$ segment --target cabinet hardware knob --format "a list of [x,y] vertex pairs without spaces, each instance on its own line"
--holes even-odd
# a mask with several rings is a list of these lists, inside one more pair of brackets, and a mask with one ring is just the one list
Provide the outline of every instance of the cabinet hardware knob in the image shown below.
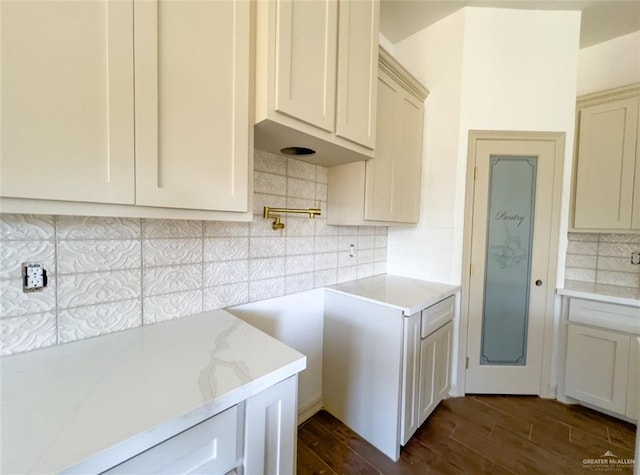
[[540,287],[542,284],[543,283],[542,280],[538,279],[537,281],[536,279],[535,285],[538,287]]

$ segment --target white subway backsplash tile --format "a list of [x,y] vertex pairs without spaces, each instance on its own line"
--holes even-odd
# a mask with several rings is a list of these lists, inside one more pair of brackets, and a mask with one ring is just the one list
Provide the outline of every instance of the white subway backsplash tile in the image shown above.
[[597,242],[570,241],[568,245],[567,252],[569,254],[596,255],[598,254],[598,246]]
[[[180,220],[0,214],[0,353],[9,354],[94,336],[189,315],[200,312],[294,293],[382,272],[386,266],[387,227],[327,226],[327,168],[256,150],[254,167],[255,191],[253,197],[254,219],[253,223]],[[21,266],[23,262],[43,263],[49,274],[49,284],[42,292],[22,293]],[[300,208],[321,207],[322,215],[313,219],[303,215],[282,215],[285,231],[273,231],[272,220],[262,219],[263,206]],[[343,237],[340,243],[356,244],[357,257],[348,258],[349,247],[339,248],[339,235]]]
[[640,287],[640,274],[636,273],[620,272],[599,270],[597,274],[596,282],[600,284],[605,284],[628,287]]
[[569,280],[573,280],[577,281],[594,283],[596,280],[596,270],[592,269],[572,268],[568,267],[565,271],[565,278]]

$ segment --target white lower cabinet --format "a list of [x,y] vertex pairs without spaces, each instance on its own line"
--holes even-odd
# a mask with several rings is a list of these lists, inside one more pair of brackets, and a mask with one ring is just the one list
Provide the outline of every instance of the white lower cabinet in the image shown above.
[[224,474],[237,469],[246,474],[282,474],[295,472],[297,396],[297,374],[270,387],[240,403],[137,455],[105,472],[111,474],[122,474],[141,473],[150,474],[163,473],[170,474],[207,473]]
[[[449,389],[451,333],[456,297],[449,297],[423,310],[407,316],[397,308],[340,293],[328,292],[325,297],[323,346],[323,404],[326,409],[394,461],[399,459],[401,446],[407,442],[441,400],[447,397]],[[439,327],[433,327],[432,322],[439,322]]]
[[[619,325],[630,325],[638,329],[638,309],[629,307],[571,298],[570,304],[567,340],[565,375],[565,394],[577,400],[598,408],[636,420],[638,419],[637,405],[638,395],[638,366],[637,349],[634,343],[636,335],[623,331],[625,327]],[[619,327],[615,330],[596,327],[604,322]]]

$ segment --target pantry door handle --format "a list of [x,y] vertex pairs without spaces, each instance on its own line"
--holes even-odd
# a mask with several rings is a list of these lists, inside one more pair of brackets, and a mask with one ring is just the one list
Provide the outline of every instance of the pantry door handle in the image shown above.
[[538,279],[537,281],[536,279],[535,285],[538,287],[542,286],[542,282],[543,284],[542,280]]

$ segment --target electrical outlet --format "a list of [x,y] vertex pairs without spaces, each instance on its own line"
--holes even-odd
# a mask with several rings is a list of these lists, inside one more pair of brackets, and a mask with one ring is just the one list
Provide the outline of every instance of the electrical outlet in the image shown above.
[[40,291],[47,285],[47,275],[46,270],[41,264],[29,263],[22,263],[23,289],[24,293]]
[[350,246],[350,257],[355,257],[355,246],[356,245],[352,244]]
[[631,264],[638,265],[640,265],[640,252],[632,252],[631,255]]

